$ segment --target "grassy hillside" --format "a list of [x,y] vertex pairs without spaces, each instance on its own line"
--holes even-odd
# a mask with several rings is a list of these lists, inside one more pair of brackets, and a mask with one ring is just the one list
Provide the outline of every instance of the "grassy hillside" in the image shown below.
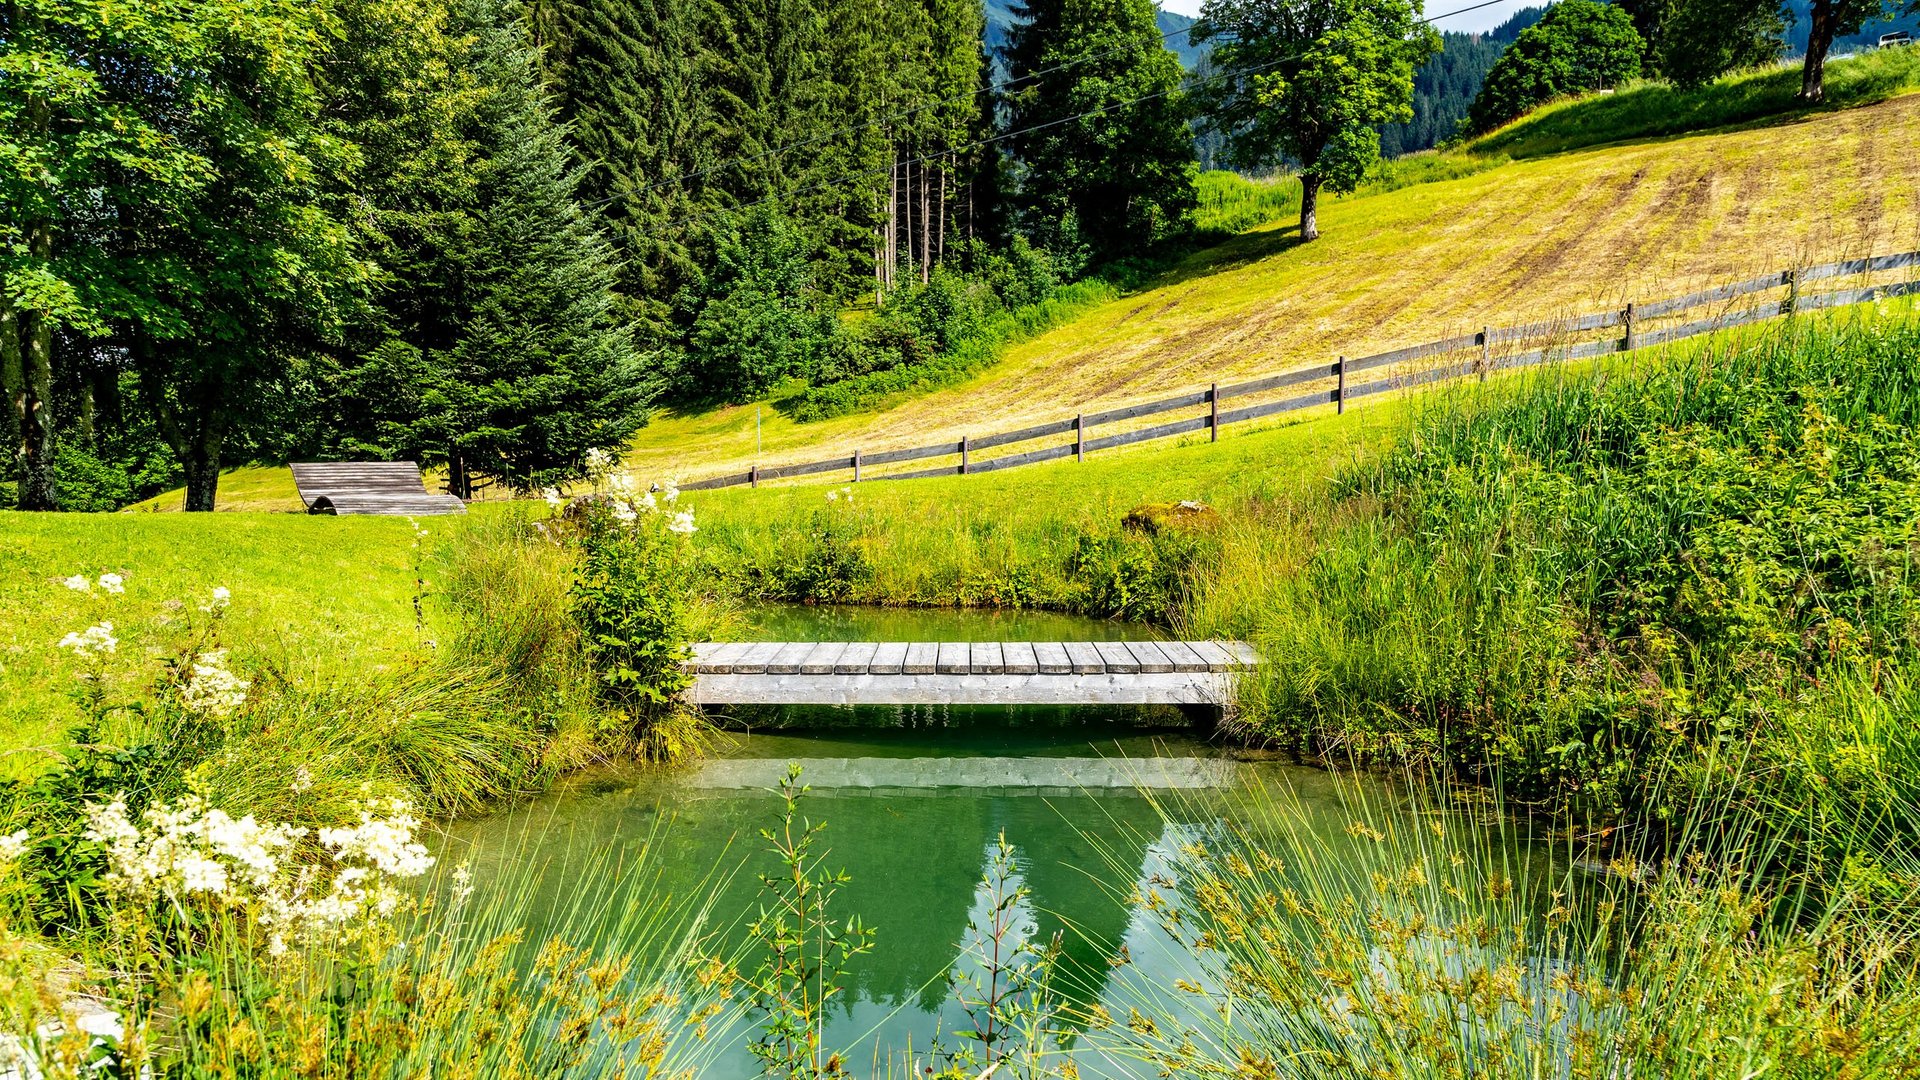
[[[1279,191],[1266,200],[1280,219],[1189,256],[1144,287],[1007,349],[999,363],[970,381],[878,411],[800,425],[764,403],[666,415],[641,433],[626,460],[638,476],[692,478],[769,464],[977,435],[1346,355],[1359,355],[1452,334],[1662,296],[1785,267],[1920,246],[1920,145],[1899,135],[1919,124],[1920,50],[1896,50],[1838,61],[1829,70],[1830,106],[1813,112],[1792,112],[1790,72],[1780,69],[1740,76],[1683,96],[1658,83],[1548,107],[1453,154],[1417,155],[1394,162],[1359,195],[1323,204],[1323,239],[1303,246],[1290,220],[1293,198]],[[301,508],[285,470],[243,468],[228,472],[221,486],[221,509],[296,511]],[[183,495],[175,491],[136,509],[178,509]],[[1737,125],[1682,138],[1672,131]]]
[[[1008,349],[1000,364],[970,382],[878,412],[801,426],[764,407],[750,405],[664,418],[641,434],[628,460],[641,476],[693,476],[742,468],[755,459],[756,418],[766,463],[952,438],[1068,416],[1091,407],[1151,399],[1179,388],[1373,351],[1499,324],[1624,303],[1802,263],[1919,246],[1920,146],[1895,134],[1920,124],[1920,97],[1903,96],[1865,107],[1803,115],[1763,126],[1529,158],[1453,179],[1334,201],[1322,208],[1323,239],[1303,246],[1289,223],[1276,223],[1191,256],[1151,286]],[[1505,151],[1578,138],[1565,129],[1586,112],[1563,106],[1530,128],[1509,130]],[[1444,174],[1447,158],[1429,164]]]

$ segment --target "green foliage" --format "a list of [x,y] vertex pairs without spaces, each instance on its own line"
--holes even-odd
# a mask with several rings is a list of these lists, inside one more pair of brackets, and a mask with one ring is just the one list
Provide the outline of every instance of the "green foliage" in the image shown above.
[[353,6],[354,30],[341,44],[336,123],[371,155],[360,181],[368,244],[394,272],[382,283],[378,317],[361,337],[362,351],[314,374],[326,421],[317,438],[328,455],[414,460],[447,466],[452,492],[467,497],[475,474],[491,475],[523,491],[583,475],[586,451],[620,446],[643,422],[660,377],[637,358],[614,291],[620,269],[597,224],[576,202],[579,180],[564,133],[542,97],[535,55],[513,8],[480,0],[449,7],[367,1]]
[[760,875],[766,897],[747,931],[759,954],[754,970],[743,977],[752,1012],[760,1018],[760,1029],[750,1048],[762,1067],[762,1076],[807,1080],[849,1075],[843,1056],[822,1045],[821,1033],[829,1003],[845,991],[844,982],[852,959],[871,950],[875,931],[863,925],[857,916],[835,917],[832,900],[849,879],[844,871],[826,871],[814,845],[827,825],[799,817],[799,800],[809,789],[800,783],[802,767],[792,762],[777,791],[784,804],[779,827],[759,831],[779,865],[778,872]]
[[[1404,448],[1349,478],[1347,492],[1386,511],[1342,527],[1280,594],[1261,644],[1268,659],[1247,715],[1259,730],[1343,737],[1371,751],[1444,755],[1467,768],[1495,770],[1513,794],[1573,804],[1596,816],[1673,814],[1679,801],[1744,785],[1796,839],[1804,866],[1829,866],[1860,829],[1876,829],[1915,794],[1907,726],[1920,595],[1911,551],[1920,491],[1920,387],[1906,358],[1920,341],[1920,326],[1903,321],[1825,331],[1801,329],[1610,381],[1546,378],[1507,398],[1425,412]],[[1876,766],[1816,781],[1804,765],[1811,748],[1848,744]]]
[[1002,253],[978,243],[968,246],[968,271],[937,267],[925,285],[912,285],[891,294],[872,318],[838,326],[827,361],[810,375],[814,384],[784,399],[780,407],[799,421],[816,421],[874,407],[895,396],[953,385],[994,362],[1005,345],[1063,321],[1109,291],[1091,280],[1060,286],[1052,259],[1017,236]]
[[1254,180],[1225,170],[1209,170],[1198,177],[1196,185],[1197,204],[1194,219],[1195,230],[1199,235],[1220,234],[1236,234],[1280,219],[1298,211],[1300,191],[1295,178],[1283,176]]
[[612,721],[634,737],[643,737],[654,722],[684,707],[678,697],[688,684],[686,671],[691,583],[686,571],[684,544],[658,510],[636,514],[624,498],[589,498],[572,504],[576,527],[571,538],[580,553],[572,594],[572,610],[582,635],[585,657],[593,670],[603,704],[613,711]]
[[1486,133],[1552,100],[1618,86],[1638,76],[1647,47],[1624,8],[1588,0],[1566,0],[1553,6],[1538,22],[1521,33],[1490,70],[1468,114],[1466,129],[1473,134]]
[[1146,0],[1031,0],[1019,9],[1025,20],[1013,28],[1005,55],[1010,77],[1020,85],[1007,94],[1011,137],[1007,142],[1018,164],[1020,221],[1027,235],[1070,268],[1083,258],[1110,259],[1185,231],[1194,202],[1193,185],[1197,172],[1180,62],[1162,43],[1154,5]]
[[1654,63],[1659,72],[1680,88],[1700,87],[1732,71],[1768,64],[1780,58],[1786,48],[1781,36],[1786,28],[1782,6],[1745,0],[1679,0],[1667,8],[1656,36],[1648,38]]
[[1301,238],[1317,237],[1317,196],[1321,186],[1342,194],[1356,189],[1380,154],[1379,124],[1411,120],[1413,72],[1440,48],[1439,36],[1417,20],[1418,6],[1399,0],[1343,0],[1330,4],[1275,0],[1210,0],[1203,13],[1204,39],[1216,39],[1215,59],[1223,71],[1237,74],[1217,80],[1203,94],[1210,124],[1225,135],[1231,160],[1242,167],[1261,168],[1289,160],[1302,170]]
[[1082,611],[1103,616],[1164,624],[1181,602],[1184,586],[1205,544],[1199,536],[1174,528],[1143,530],[1123,528],[1116,530],[1086,530],[1079,535],[1067,557],[1067,576],[1083,590]]
[[[1516,123],[1467,143],[1466,149],[1478,156],[1528,158],[1617,141],[1651,138],[1791,115],[1806,106],[1798,97],[1800,73],[1779,68],[1730,76],[1695,89],[1681,89],[1665,83],[1642,83],[1623,87],[1610,94],[1545,106]],[[1825,101],[1829,107],[1858,106],[1885,99],[1920,87],[1920,51],[1909,49],[1877,50],[1835,61],[1826,68]]]
[[1384,125],[1381,132],[1381,154],[1388,159],[1436,147],[1455,137],[1489,70],[1511,42],[1545,13],[1546,7],[1525,7],[1487,33],[1465,33],[1441,29],[1442,49],[1417,70],[1414,77],[1411,120]]
[[698,279],[676,298],[678,317],[687,328],[683,354],[676,362],[683,394],[727,402],[753,400],[787,379],[808,377],[820,368],[837,326],[829,300],[815,288],[811,249],[797,225],[774,206],[768,204],[748,211],[739,219],[723,219],[711,236],[712,253]]

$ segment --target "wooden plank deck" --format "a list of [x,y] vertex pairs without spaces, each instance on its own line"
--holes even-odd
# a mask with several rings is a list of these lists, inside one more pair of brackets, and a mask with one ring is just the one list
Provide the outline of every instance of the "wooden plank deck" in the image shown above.
[[1229,641],[1110,642],[836,642],[700,643],[693,646],[691,701],[703,705],[773,704],[983,704],[1224,704],[1230,697],[1234,675],[1259,662],[1247,643]]

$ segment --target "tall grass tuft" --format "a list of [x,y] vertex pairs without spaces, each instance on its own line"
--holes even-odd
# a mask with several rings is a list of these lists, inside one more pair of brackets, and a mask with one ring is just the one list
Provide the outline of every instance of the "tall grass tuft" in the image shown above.
[[1126,998],[1090,1009],[1084,1054],[1104,1059],[1113,1074],[1185,1077],[1430,1078],[1896,1076],[1920,1066],[1915,921],[1899,908],[1862,908],[1843,896],[1820,901],[1763,871],[1774,838],[1762,817],[1731,833],[1687,833],[1678,859],[1647,863],[1625,849],[1601,865],[1585,841],[1540,839],[1515,829],[1501,802],[1419,783],[1404,801],[1381,797],[1374,785],[1348,784],[1340,800],[1345,840],[1332,844],[1311,803],[1285,790],[1258,790],[1227,800],[1177,799],[1162,806],[1169,821],[1188,823],[1159,842],[1164,864],[1131,899],[1142,916],[1181,945],[1172,955],[1185,969],[1170,981],[1131,981]]

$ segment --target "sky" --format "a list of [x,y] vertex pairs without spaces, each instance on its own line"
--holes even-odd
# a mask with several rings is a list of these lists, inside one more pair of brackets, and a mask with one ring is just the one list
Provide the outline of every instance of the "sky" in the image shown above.
[[[1498,0],[1493,4],[1467,13],[1435,21],[1436,29],[1462,32],[1484,32],[1497,26],[1517,11],[1532,4],[1538,4],[1542,0]],[[1168,10],[1191,16],[1198,16],[1203,0],[1161,0],[1161,6]],[[1472,4],[1477,0],[1427,0],[1428,15],[1438,15]]]

